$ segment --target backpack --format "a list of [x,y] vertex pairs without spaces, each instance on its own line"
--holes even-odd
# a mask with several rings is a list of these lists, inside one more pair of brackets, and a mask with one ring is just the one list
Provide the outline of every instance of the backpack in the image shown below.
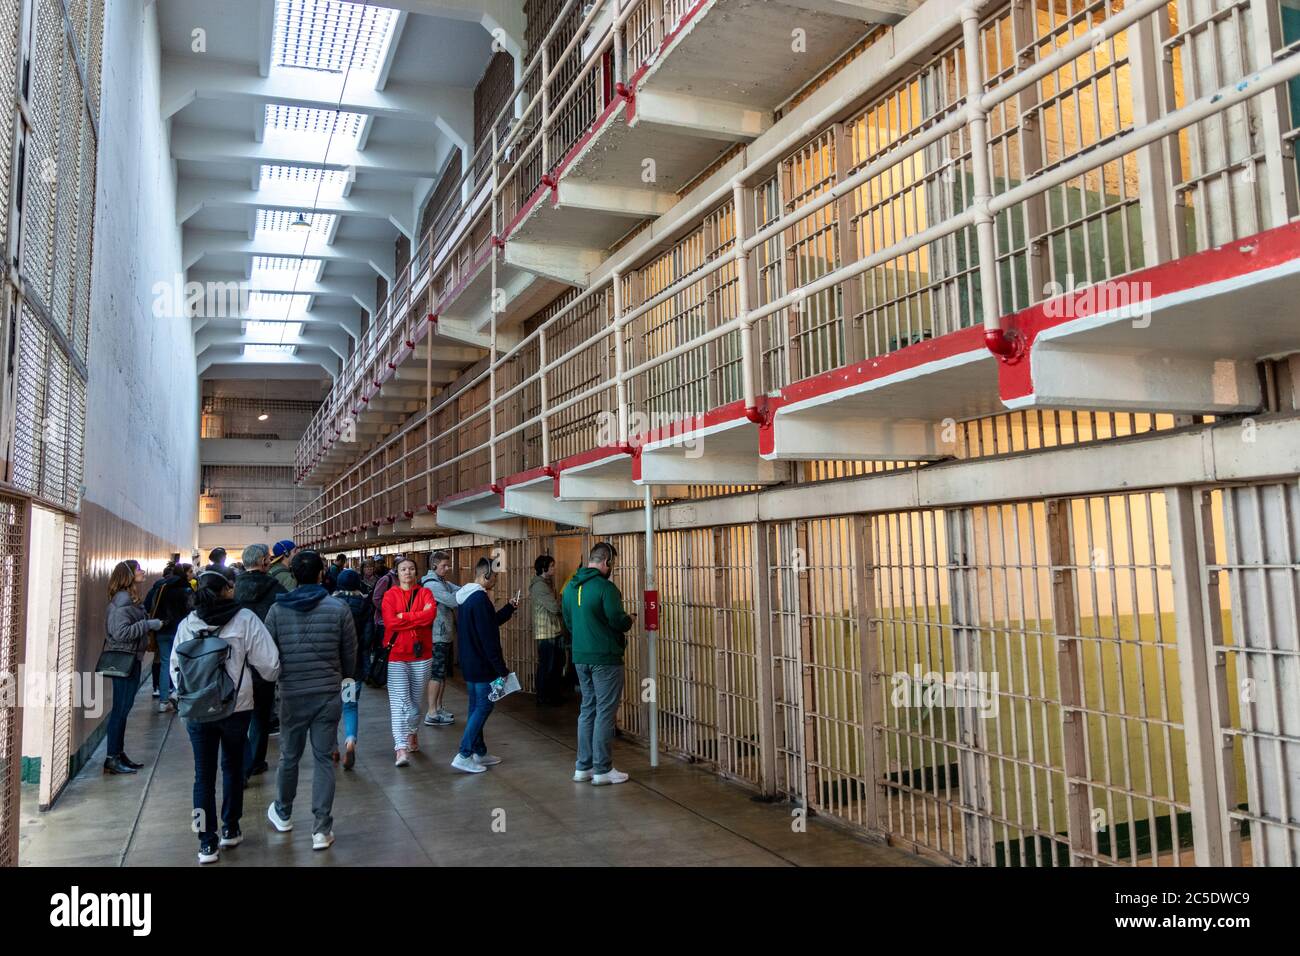
[[177,714],[182,718],[197,722],[212,722],[221,720],[234,712],[247,661],[246,656],[238,684],[230,679],[225,666],[231,651],[230,642],[218,636],[220,627],[197,631],[195,637],[175,647],[173,654],[178,660],[179,680],[177,688]]

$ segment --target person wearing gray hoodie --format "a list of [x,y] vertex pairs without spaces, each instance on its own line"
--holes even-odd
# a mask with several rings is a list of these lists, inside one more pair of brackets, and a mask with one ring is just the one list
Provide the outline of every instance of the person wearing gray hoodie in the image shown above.
[[315,762],[312,791],[314,820],[313,849],[324,850],[334,843],[332,810],[335,788],[333,756],[342,709],[342,680],[356,678],[356,635],[351,611],[341,602],[329,596],[321,583],[325,565],[318,551],[302,550],[294,555],[290,567],[298,587],[277,597],[264,622],[279,650],[281,665],[279,680],[280,706],[280,758],[277,774],[277,799],[268,806],[267,818],[279,832],[292,830],[292,808],[297,788],[299,763],[309,739]]
[[124,749],[124,738],[127,719],[137,694],[141,672],[141,661],[146,649],[150,632],[157,632],[163,625],[163,620],[150,618],[140,603],[139,587],[145,575],[139,563],[132,560],[117,563],[112,573],[108,591],[109,603],[106,616],[106,636],[104,650],[129,654],[135,657],[131,669],[125,676],[110,677],[113,690],[113,699],[107,729],[107,746],[104,772],[108,774],[133,774],[144,765],[127,758]]
[[452,565],[451,553],[441,550],[429,555],[430,568],[420,583],[432,593],[436,601],[437,613],[432,629],[433,653],[428,690],[428,710],[423,721],[427,726],[442,726],[454,724],[455,715],[443,707],[445,685],[453,645],[456,639],[455,609],[459,606],[456,595],[459,588],[449,577]]

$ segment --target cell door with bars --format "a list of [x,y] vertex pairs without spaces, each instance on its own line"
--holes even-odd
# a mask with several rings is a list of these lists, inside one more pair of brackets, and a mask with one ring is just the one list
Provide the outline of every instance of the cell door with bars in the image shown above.
[[875,825],[868,814],[871,798],[866,756],[860,604],[863,593],[860,553],[861,518],[837,517],[800,520],[769,525],[770,593],[773,703],[777,791],[817,811],[854,825]]
[[1225,865],[1296,866],[1300,858],[1300,485],[1294,480],[1201,491],[1196,515],[1202,562],[1206,651],[1214,687],[1209,696],[1220,744],[1214,747],[1221,819],[1219,828]]

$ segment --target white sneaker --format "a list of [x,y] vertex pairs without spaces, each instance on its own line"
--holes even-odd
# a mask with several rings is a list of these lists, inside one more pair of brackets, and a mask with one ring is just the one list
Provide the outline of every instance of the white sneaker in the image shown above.
[[574,782],[588,782],[592,779],[593,773],[590,769],[586,770],[575,770],[572,778]]
[[453,768],[469,773],[479,773],[486,772],[487,767],[481,764],[472,757],[464,757],[458,753],[451,763]]
[[313,840],[313,850],[324,850],[329,848],[334,843],[334,833],[331,831],[327,833],[313,833],[312,842]]
[[220,858],[220,851],[215,845],[210,847],[206,847],[201,846],[198,852],[198,862],[201,864],[206,864],[218,862]]
[[409,760],[407,751],[403,750],[396,751],[395,763],[395,767],[405,767],[409,765]]
[[620,784],[626,782],[629,778],[628,774],[619,771],[612,767],[609,772],[601,774],[593,774],[591,778],[591,783],[596,786],[605,785]]
[[473,759],[481,765],[487,767],[494,766],[502,762],[502,758],[491,754],[481,755],[473,755]]
[[293,827],[291,820],[283,818],[278,814],[274,801],[268,806],[267,817],[271,824],[280,832],[289,832]]

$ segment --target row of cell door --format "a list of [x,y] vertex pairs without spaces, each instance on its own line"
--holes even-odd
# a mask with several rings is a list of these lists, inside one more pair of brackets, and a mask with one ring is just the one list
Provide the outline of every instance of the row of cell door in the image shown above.
[[[1129,493],[960,508],[667,531],[655,535],[661,609],[657,689],[661,748],[840,823],[884,834],[895,844],[963,864],[1000,866],[1253,864],[1295,865],[1300,843],[1300,489],[1293,481],[1245,486]],[[641,737],[642,704],[632,699],[627,729]],[[629,671],[644,667],[644,649],[634,645]]]

